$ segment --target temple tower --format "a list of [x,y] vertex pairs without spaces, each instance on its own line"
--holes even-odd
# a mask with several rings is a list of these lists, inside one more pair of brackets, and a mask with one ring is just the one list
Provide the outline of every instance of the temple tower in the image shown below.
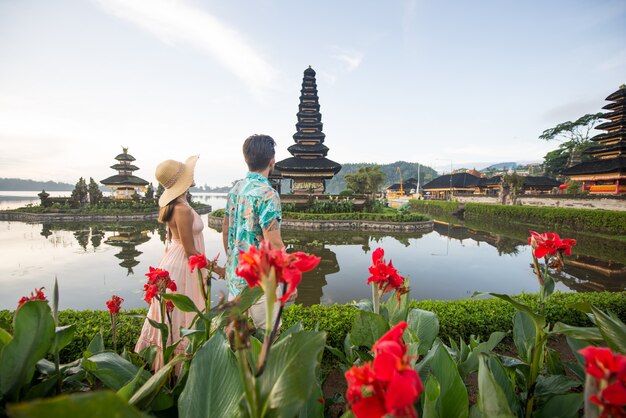
[[119,199],[130,199],[135,192],[145,192],[148,181],[133,175],[133,172],[139,169],[139,168],[131,163],[136,160],[132,155],[128,154],[128,148],[123,147],[123,152],[114,158],[119,162],[109,167],[118,171],[117,175],[112,176],[100,181],[104,185],[110,187],[112,192],[112,197]]
[[321,119],[320,106],[315,75],[315,71],[310,66],[304,72],[296,127],[297,131],[293,136],[295,143],[287,149],[293,157],[277,162],[275,167],[281,178],[292,179],[292,193],[297,194],[320,194],[325,192],[325,180],[330,179],[341,170],[341,165],[326,158],[329,149],[324,143],[325,135],[322,131],[323,126]]
[[564,170],[562,174],[567,176],[576,181],[582,181],[584,189],[588,190],[593,194],[626,194],[626,85],[622,85],[619,89],[605,99],[610,102],[602,108],[608,111],[602,117],[608,121],[597,126],[596,129],[607,131],[590,139],[598,144],[586,151],[598,159],[589,161],[577,164]]

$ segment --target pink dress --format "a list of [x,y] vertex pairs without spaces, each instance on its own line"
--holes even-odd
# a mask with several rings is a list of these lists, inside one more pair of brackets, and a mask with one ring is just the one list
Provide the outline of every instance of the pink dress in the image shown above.
[[[176,293],[186,295],[195,303],[198,308],[203,309],[205,304],[197,277],[197,271],[191,273],[188,266],[188,259],[182,244],[179,239],[171,239],[169,246],[166,242],[165,254],[157,267],[168,271],[178,287]],[[161,336],[159,330],[155,328],[146,320],[135,348],[136,353],[151,345],[156,345],[158,350],[154,363],[154,371],[159,370],[163,365]],[[188,328],[195,317],[195,313],[185,313],[175,308],[171,314],[172,318],[172,331],[168,339],[168,346],[180,339],[180,328]],[[205,252],[204,240],[202,232],[204,228],[202,218],[193,210],[193,217],[192,231],[194,244],[197,251],[201,253]],[[147,317],[157,322],[161,322],[161,312],[159,304],[155,297],[149,308]],[[175,353],[183,353],[187,346],[188,342],[185,338],[176,348]]]

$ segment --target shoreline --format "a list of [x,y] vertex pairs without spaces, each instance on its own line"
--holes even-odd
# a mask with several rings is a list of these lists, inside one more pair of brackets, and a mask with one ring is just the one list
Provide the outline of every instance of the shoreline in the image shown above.
[[[0,221],[15,221],[31,223],[34,222],[40,223],[63,222],[119,222],[149,221],[158,219],[158,210],[147,213],[134,213],[110,215],[102,214],[80,214],[58,213],[36,213],[18,212],[11,210],[0,210]],[[213,210],[210,205],[204,205],[203,207],[195,208],[196,212],[201,215],[209,213]]]

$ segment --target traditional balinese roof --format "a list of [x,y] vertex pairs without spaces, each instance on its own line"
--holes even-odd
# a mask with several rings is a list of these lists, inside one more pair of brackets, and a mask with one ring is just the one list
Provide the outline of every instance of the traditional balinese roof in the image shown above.
[[[293,136],[295,143],[287,149],[294,156],[275,163],[275,169],[288,179],[293,174],[309,174],[314,177],[332,178],[341,168],[340,164],[326,158],[329,148],[324,145],[325,135],[322,131],[323,125],[321,118],[319,99],[315,77],[315,71],[310,67],[304,71],[299,108],[297,115],[296,132]],[[299,175],[298,179],[304,177]]]
[[477,187],[481,178],[475,176],[467,173],[456,173],[452,175],[452,180],[449,174],[440,176],[425,184],[424,183],[423,189],[446,189],[453,188],[453,189]]
[[619,89],[608,96],[607,95],[606,101],[615,101],[624,100],[626,97],[626,86],[622,85]]
[[[407,190],[417,188],[417,179],[413,178],[410,178],[405,181],[403,181],[402,186],[403,190]],[[400,183],[395,183],[390,186],[386,188],[386,190],[393,191],[400,190]]]
[[123,152],[115,157],[115,160],[122,161],[135,161],[135,158],[131,155],[125,152]]
[[618,119],[614,119],[609,122],[606,122],[596,126],[596,129],[601,130],[605,130],[609,131],[615,128],[624,127],[626,126],[626,117],[622,117]]
[[100,181],[103,185],[126,185],[141,186],[145,186],[149,184],[147,181],[136,176],[130,175],[125,176],[123,175],[115,175]]
[[587,174],[595,174],[619,172],[626,172],[626,157],[619,157],[615,158],[609,158],[583,162],[568,168],[562,171],[562,174],[567,176]]
[[131,164],[123,164],[119,163],[111,166],[109,167],[115,170],[134,171],[138,170],[140,169],[136,166]]
[[591,154],[595,155],[610,152],[619,152],[626,153],[626,142],[621,142],[611,145],[600,145],[592,147],[588,149],[583,153],[587,154]]
[[524,182],[523,187],[527,188],[532,187],[541,187],[548,188],[559,187],[561,184],[561,182],[551,178],[543,176],[523,176]]

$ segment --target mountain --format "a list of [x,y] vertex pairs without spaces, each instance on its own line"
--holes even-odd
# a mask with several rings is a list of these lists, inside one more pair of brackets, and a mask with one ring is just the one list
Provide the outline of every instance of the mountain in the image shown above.
[[498,171],[502,171],[506,170],[511,169],[515,170],[519,165],[518,163],[514,162],[505,162],[501,163],[493,164],[489,166],[482,169],[481,171],[491,171],[489,170]]
[[427,166],[421,165],[416,162],[397,161],[397,162],[389,164],[359,163],[342,163],[342,168],[339,173],[326,183],[326,191],[331,194],[337,194],[345,189],[344,176],[348,174],[357,172],[360,167],[378,165],[383,173],[387,176],[384,185],[385,187],[395,183],[399,183],[400,177],[396,169],[399,167],[404,181],[412,177],[418,179],[417,171],[419,165],[420,175],[420,185],[426,183],[438,176],[435,170]]
[[0,178],[0,191],[39,191],[43,190],[50,191],[71,191],[74,189],[74,185],[66,183],[50,181],[36,181],[28,179],[8,178]]

